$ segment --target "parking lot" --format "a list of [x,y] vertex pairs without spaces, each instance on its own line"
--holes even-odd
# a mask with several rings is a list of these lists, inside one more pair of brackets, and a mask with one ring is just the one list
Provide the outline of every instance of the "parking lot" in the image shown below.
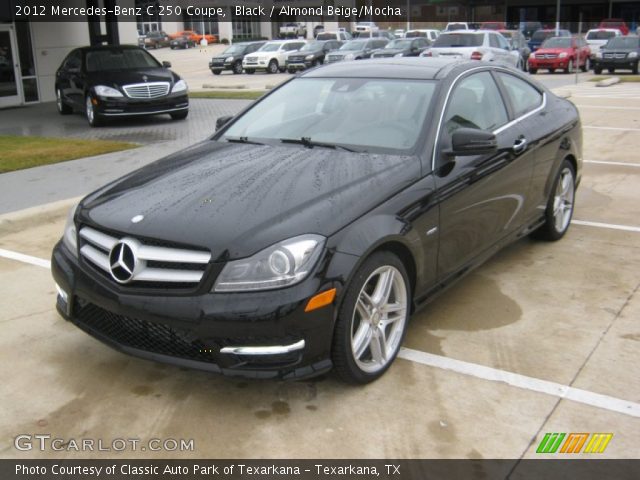
[[[175,458],[532,458],[546,432],[610,432],[614,435],[602,458],[635,458],[640,437],[640,380],[636,371],[640,360],[640,189],[639,132],[640,84],[623,84],[598,89],[592,82],[571,86],[572,77],[555,75],[559,93],[569,94],[581,112],[584,130],[584,169],[572,228],[563,240],[553,244],[524,239],[503,251],[413,317],[399,358],[379,381],[364,387],[345,386],[332,375],[301,382],[255,381],[232,379],[131,358],[106,347],[63,320],[55,311],[55,288],[47,265],[51,250],[61,233],[68,208],[78,199],[54,196],[33,207],[0,215],[0,305],[4,332],[0,341],[5,360],[0,367],[4,384],[0,417],[0,447],[5,457],[109,458],[114,452],[18,452],[13,445],[15,435],[45,433],[68,440],[88,437],[109,440],[128,437],[194,439],[195,452],[171,452]],[[183,134],[126,154],[132,163],[139,154],[146,161],[183,145]],[[206,114],[176,125],[193,133],[192,142],[207,135]],[[52,181],[50,177],[34,171],[13,186],[16,191]],[[215,81],[273,81],[288,75],[224,75]],[[171,61],[182,74],[180,51],[164,50],[158,52],[159,59]],[[126,458],[162,458],[167,452],[125,452]],[[160,120],[145,125],[127,124],[134,131],[162,130]],[[245,102],[223,104],[228,111],[245,106]],[[124,127],[106,127],[101,134],[125,131]],[[194,86],[203,75],[200,68],[189,81]],[[201,53],[207,62],[214,46]],[[100,184],[115,172],[105,172]],[[78,115],[67,121],[83,122]],[[136,163],[119,166],[125,171]]]

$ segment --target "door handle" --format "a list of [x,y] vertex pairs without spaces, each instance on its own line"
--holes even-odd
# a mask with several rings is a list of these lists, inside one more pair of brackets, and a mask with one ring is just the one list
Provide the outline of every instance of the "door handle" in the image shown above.
[[515,141],[513,146],[512,149],[516,154],[518,154],[522,152],[526,149],[527,145],[527,141],[526,138],[522,137]]

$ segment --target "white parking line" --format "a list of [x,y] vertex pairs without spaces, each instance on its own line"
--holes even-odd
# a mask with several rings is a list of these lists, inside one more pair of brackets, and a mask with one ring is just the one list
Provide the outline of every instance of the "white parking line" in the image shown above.
[[[640,404],[548,381],[522,375],[481,365],[402,347],[399,352],[398,357],[413,362],[462,374],[485,380],[505,383],[514,387],[546,394],[635,417],[640,417]],[[0,256],[33,265],[50,269],[50,261],[4,249],[0,249]]]
[[605,223],[585,221],[579,220],[572,220],[571,223],[573,224],[592,227],[609,229],[626,231],[635,232],[640,232],[640,227],[631,226]]
[[596,164],[609,165],[623,166],[630,167],[640,167],[640,164],[634,163],[619,162],[611,161],[603,161],[587,160],[583,160],[584,163]]
[[629,131],[640,132],[640,128],[632,128],[614,127],[592,126],[585,125],[583,128],[590,129],[611,130],[609,131]]
[[640,417],[640,404],[548,381],[522,375],[481,365],[445,357],[402,347],[398,355],[401,358],[432,367],[443,369],[485,380],[504,383],[519,388],[546,394],[600,408],[635,417]]
[[50,269],[50,261],[35,257],[3,249],[0,248],[0,257],[16,260],[21,262],[33,265]]

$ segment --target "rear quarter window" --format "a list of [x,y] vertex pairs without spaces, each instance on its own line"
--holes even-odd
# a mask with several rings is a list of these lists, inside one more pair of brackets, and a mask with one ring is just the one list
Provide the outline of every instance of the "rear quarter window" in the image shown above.
[[542,104],[543,100],[543,94],[530,84],[512,75],[504,73],[499,73],[498,75],[506,91],[511,103],[516,118],[526,114],[534,110]]

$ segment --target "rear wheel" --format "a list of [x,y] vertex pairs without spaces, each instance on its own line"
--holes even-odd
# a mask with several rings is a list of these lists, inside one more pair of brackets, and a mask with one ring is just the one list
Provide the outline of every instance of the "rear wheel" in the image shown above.
[[639,62],[636,62],[632,67],[632,74],[638,74],[639,68]]
[[575,189],[575,171],[573,166],[568,160],[564,160],[562,164],[559,172],[554,182],[545,212],[545,223],[537,230],[532,234],[537,238],[552,241],[558,240],[563,237],[570,225],[574,207]]
[[569,74],[574,72],[574,63],[573,59],[570,59],[568,63],[566,70],[565,68],[565,73]]
[[334,337],[332,356],[336,371],[341,378],[347,382],[363,384],[379,378],[389,367],[397,355],[404,336],[409,315],[410,307],[409,282],[405,267],[398,257],[389,252],[377,252],[365,261],[356,272],[345,294],[343,302],[339,310]]
[[65,115],[72,113],[72,108],[67,105],[64,101],[62,97],[62,93],[60,89],[56,89],[56,103],[57,109],[60,114]]
[[529,68],[529,73],[532,74],[536,74],[538,70],[537,68]]
[[550,68],[549,70],[549,74],[550,72],[551,74],[555,73],[555,69],[554,68]]
[[599,75],[602,74],[603,69],[601,68],[603,67],[599,67],[597,66],[595,67],[594,68],[594,73]]
[[212,73],[215,75],[220,75],[221,73],[221,71],[219,70],[212,70]]
[[590,59],[587,57],[581,69],[584,72],[586,72],[590,70]]
[[278,63],[277,60],[273,59],[268,64],[267,72],[271,74],[273,74],[278,73],[279,69]]
[[608,68],[608,72],[611,74],[615,73],[615,68]]

